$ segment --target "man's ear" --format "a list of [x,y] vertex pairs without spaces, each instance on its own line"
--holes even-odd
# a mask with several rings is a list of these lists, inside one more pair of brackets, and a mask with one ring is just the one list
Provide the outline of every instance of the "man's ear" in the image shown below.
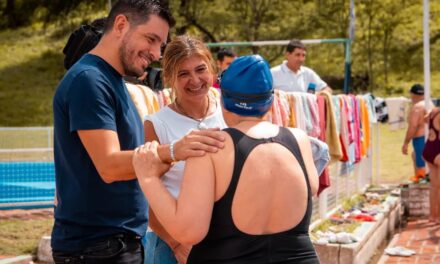
[[129,22],[126,16],[122,14],[120,14],[116,16],[115,19],[113,26],[113,31],[117,34],[115,35],[119,37],[121,36],[127,31],[130,25],[129,26]]

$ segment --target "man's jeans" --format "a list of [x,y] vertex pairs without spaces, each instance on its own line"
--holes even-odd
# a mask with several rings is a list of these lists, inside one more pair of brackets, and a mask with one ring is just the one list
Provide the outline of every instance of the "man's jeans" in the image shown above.
[[169,246],[153,232],[147,231],[146,235],[144,239],[146,240],[145,245],[145,259],[144,264],[177,264],[177,261],[175,257],[173,252]]
[[53,251],[53,258],[56,264],[66,263],[73,264],[143,264],[143,247],[139,236],[120,234],[101,241],[91,246],[80,252],[73,253]]

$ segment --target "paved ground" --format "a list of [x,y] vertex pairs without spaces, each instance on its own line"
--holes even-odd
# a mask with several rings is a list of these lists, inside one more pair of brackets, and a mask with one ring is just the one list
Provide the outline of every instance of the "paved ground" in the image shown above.
[[413,264],[440,263],[440,225],[431,223],[426,220],[414,220],[408,222],[407,226],[398,233],[395,234],[388,247],[392,247],[401,246],[413,250],[417,253],[409,257],[393,256],[389,256],[384,253],[378,263],[382,264],[415,263]]

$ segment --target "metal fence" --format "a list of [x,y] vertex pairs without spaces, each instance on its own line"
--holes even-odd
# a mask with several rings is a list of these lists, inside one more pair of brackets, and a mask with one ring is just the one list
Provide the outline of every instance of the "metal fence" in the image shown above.
[[[325,218],[335,209],[340,205],[342,201],[351,197],[355,194],[361,193],[365,191],[367,187],[373,183],[373,173],[378,175],[379,171],[379,167],[375,167],[373,172],[373,159],[376,159],[376,165],[377,161],[379,149],[378,147],[379,131],[379,124],[374,124],[369,131],[372,131],[370,140],[371,144],[367,152],[367,156],[359,162],[348,167],[346,163],[338,162],[330,164],[329,168],[330,174],[330,186],[320,193],[319,197],[313,199],[313,211],[312,220],[316,220],[320,218]],[[374,137],[375,143],[373,140]]]
[[[0,128],[0,209],[32,207],[52,207],[55,189],[55,181],[53,159],[53,127],[48,127]],[[373,167],[372,160],[372,150],[378,151],[378,148],[370,147],[367,157],[351,167],[347,168],[343,163],[339,162],[330,165],[330,176],[331,186],[324,190],[319,197],[313,199],[313,219],[324,218],[328,212],[337,207],[342,200],[362,191],[372,182]],[[379,131],[373,128],[372,132],[376,134],[377,140]],[[375,142],[371,141],[374,147]]]

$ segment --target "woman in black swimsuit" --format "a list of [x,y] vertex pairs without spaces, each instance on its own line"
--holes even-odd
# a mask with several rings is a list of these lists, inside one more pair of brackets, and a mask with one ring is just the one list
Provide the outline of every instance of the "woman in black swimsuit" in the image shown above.
[[312,211],[312,195],[316,194],[318,186],[318,175],[314,166],[309,138],[304,132],[298,129],[281,128],[265,120],[273,101],[272,77],[267,63],[261,56],[255,55],[237,58],[224,73],[221,80],[223,111],[224,118],[230,128],[224,130],[225,147],[218,152],[187,160],[180,194],[177,200],[172,197],[159,179],[166,167],[157,157],[157,142],[147,143],[135,151],[133,162],[140,185],[158,219],[172,237],[184,244],[194,245],[188,259],[188,263],[228,263],[232,264],[287,263],[320,263],[308,234],[308,230]]

